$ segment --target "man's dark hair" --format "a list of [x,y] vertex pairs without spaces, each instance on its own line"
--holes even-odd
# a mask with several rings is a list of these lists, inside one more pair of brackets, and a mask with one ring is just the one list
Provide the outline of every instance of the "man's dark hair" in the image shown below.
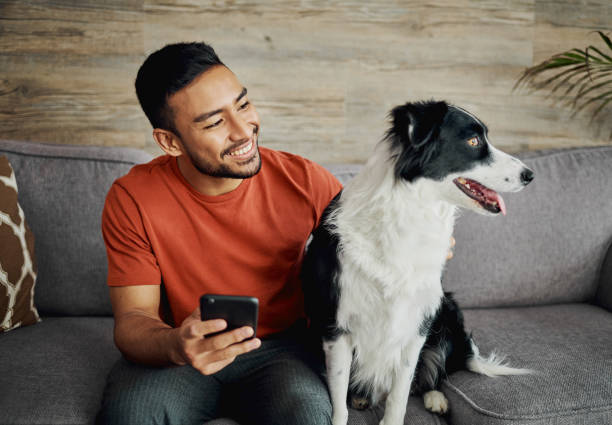
[[153,127],[171,131],[179,135],[174,125],[174,114],[167,101],[170,96],[189,84],[200,74],[217,65],[224,65],[218,57],[212,47],[202,42],[194,42],[192,43],[180,43],[168,45],[148,56],[139,69],[135,83],[137,96],[143,110]]

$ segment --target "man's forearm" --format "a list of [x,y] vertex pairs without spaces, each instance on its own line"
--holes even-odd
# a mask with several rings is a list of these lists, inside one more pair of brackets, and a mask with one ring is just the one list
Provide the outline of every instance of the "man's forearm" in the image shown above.
[[166,366],[176,364],[185,364],[179,353],[177,336],[178,330],[169,326],[158,318],[150,316],[143,312],[131,312],[115,318],[115,344],[128,360],[138,363],[156,366]]

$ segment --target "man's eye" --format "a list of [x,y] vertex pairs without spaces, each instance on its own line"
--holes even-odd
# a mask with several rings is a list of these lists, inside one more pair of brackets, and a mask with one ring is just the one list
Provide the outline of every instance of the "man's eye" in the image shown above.
[[476,147],[478,146],[480,142],[478,138],[476,137],[474,137],[467,140],[467,144],[471,147]]
[[221,124],[222,120],[221,119],[219,120],[214,123],[204,127],[204,129],[210,129],[216,127]]
[[247,109],[250,104],[250,102],[246,101],[246,102],[239,106],[239,110],[243,110]]

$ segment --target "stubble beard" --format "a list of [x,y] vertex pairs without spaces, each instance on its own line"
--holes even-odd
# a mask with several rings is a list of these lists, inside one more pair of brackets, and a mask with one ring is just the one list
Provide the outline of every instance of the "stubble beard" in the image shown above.
[[[221,178],[244,179],[255,176],[261,169],[262,163],[259,151],[259,128],[256,128],[253,133],[253,140],[256,145],[255,147],[256,151],[253,157],[239,164],[241,168],[251,165],[253,166],[246,170],[240,171],[232,170],[231,167],[226,164],[215,165],[204,159],[195,157],[195,155],[185,146],[187,154],[195,168],[202,174],[212,177]],[[221,155],[224,156],[229,155],[229,152],[225,152]]]

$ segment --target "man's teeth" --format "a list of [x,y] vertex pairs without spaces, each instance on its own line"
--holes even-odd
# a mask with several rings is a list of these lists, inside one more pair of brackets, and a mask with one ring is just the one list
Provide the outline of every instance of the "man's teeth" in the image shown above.
[[248,145],[241,149],[234,151],[230,152],[231,157],[232,156],[235,156],[242,155],[250,151],[253,142],[250,142]]

